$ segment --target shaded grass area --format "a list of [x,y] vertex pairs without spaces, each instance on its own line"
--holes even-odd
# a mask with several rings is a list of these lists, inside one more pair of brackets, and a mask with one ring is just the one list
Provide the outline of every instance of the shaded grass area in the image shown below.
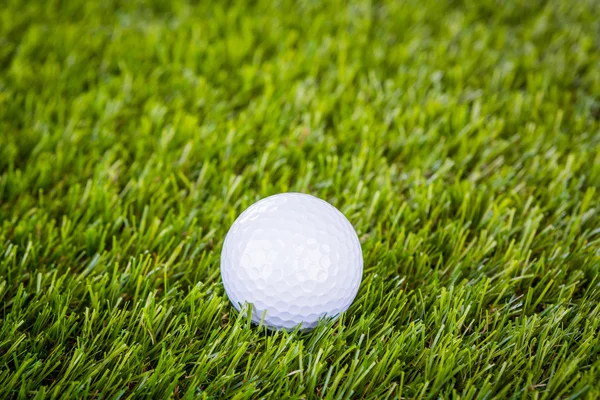
[[[222,3],[83,1],[23,2],[9,0],[0,11],[0,397],[177,398],[321,398],[595,398],[599,396],[600,254],[600,9],[595,1],[510,2],[502,5],[493,1],[367,1]],[[325,322],[311,333],[269,333],[232,312],[219,277],[219,253],[225,233],[240,211],[264,196],[285,191],[307,192],[327,200],[346,213],[361,238],[365,261],[364,279],[355,303],[338,322]]]

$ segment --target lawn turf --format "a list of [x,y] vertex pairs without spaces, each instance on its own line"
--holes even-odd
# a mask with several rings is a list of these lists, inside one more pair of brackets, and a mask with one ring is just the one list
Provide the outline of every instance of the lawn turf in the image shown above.
[[[359,398],[598,398],[600,394],[600,6],[596,0],[522,1],[313,1],[291,2],[83,1],[5,1],[0,5],[0,398]],[[339,321],[322,323],[314,332],[268,333],[232,311],[219,277],[219,255],[225,233],[240,211],[264,196],[296,190],[324,198],[344,212],[360,236],[365,260],[364,278],[356,301]]]

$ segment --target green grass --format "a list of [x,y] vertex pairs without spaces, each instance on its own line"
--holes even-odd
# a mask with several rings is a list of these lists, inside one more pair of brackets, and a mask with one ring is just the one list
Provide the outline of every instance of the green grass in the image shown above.
[[[6,0],[0,7],[0,398],[395,398],[599,398],[600,392],[600,9],[597,1],[394,1],[214,2],[24,1]],[[365,259],[364,278],[356,301],[339,321],[324,323],[312,332],[271,333],[232,312],[219,276],[219,255],[225,233],[241,210],[268,194],[296,190],[322,197],[343,211],[359,232]]]

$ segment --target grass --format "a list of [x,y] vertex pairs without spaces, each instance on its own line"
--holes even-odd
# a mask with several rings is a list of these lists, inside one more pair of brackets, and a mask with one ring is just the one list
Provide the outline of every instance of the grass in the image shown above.
[[[0,10],[0,398],[421,398],[536,398],[598,398],[600,394],[600,8],[595,0],[542,2],[440,1],[217,2],[157,1],[5,1]],[[356,301],[340,320],[322,324],[312,332],[273,333],[252,326],[228,304],[219,275],[219,253],[225,233],[240,211],[264,196],[285,191],[307,192],[327,200],[345,212],[361,237],[365,261],[364,278]]]

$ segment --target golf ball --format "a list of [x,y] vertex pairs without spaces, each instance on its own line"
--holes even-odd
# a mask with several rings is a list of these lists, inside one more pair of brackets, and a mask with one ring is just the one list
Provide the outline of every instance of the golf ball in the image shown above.
[[363,260],[359,239],[352,225],[340,211],[325,201],[309,195],[298,193],[282,193],[265,198],[250,206],[236,219],[225,238],[221,255],[221,274],[225,290],[234,307],[239,311],[245,303],[252,304],[252,321],[257,324],[264,318],[263,322],[269,329],[292,329],[300,325],[302,329],[313,329],[321,317],[335,317],[348,308],[356,295],[362,278]]

